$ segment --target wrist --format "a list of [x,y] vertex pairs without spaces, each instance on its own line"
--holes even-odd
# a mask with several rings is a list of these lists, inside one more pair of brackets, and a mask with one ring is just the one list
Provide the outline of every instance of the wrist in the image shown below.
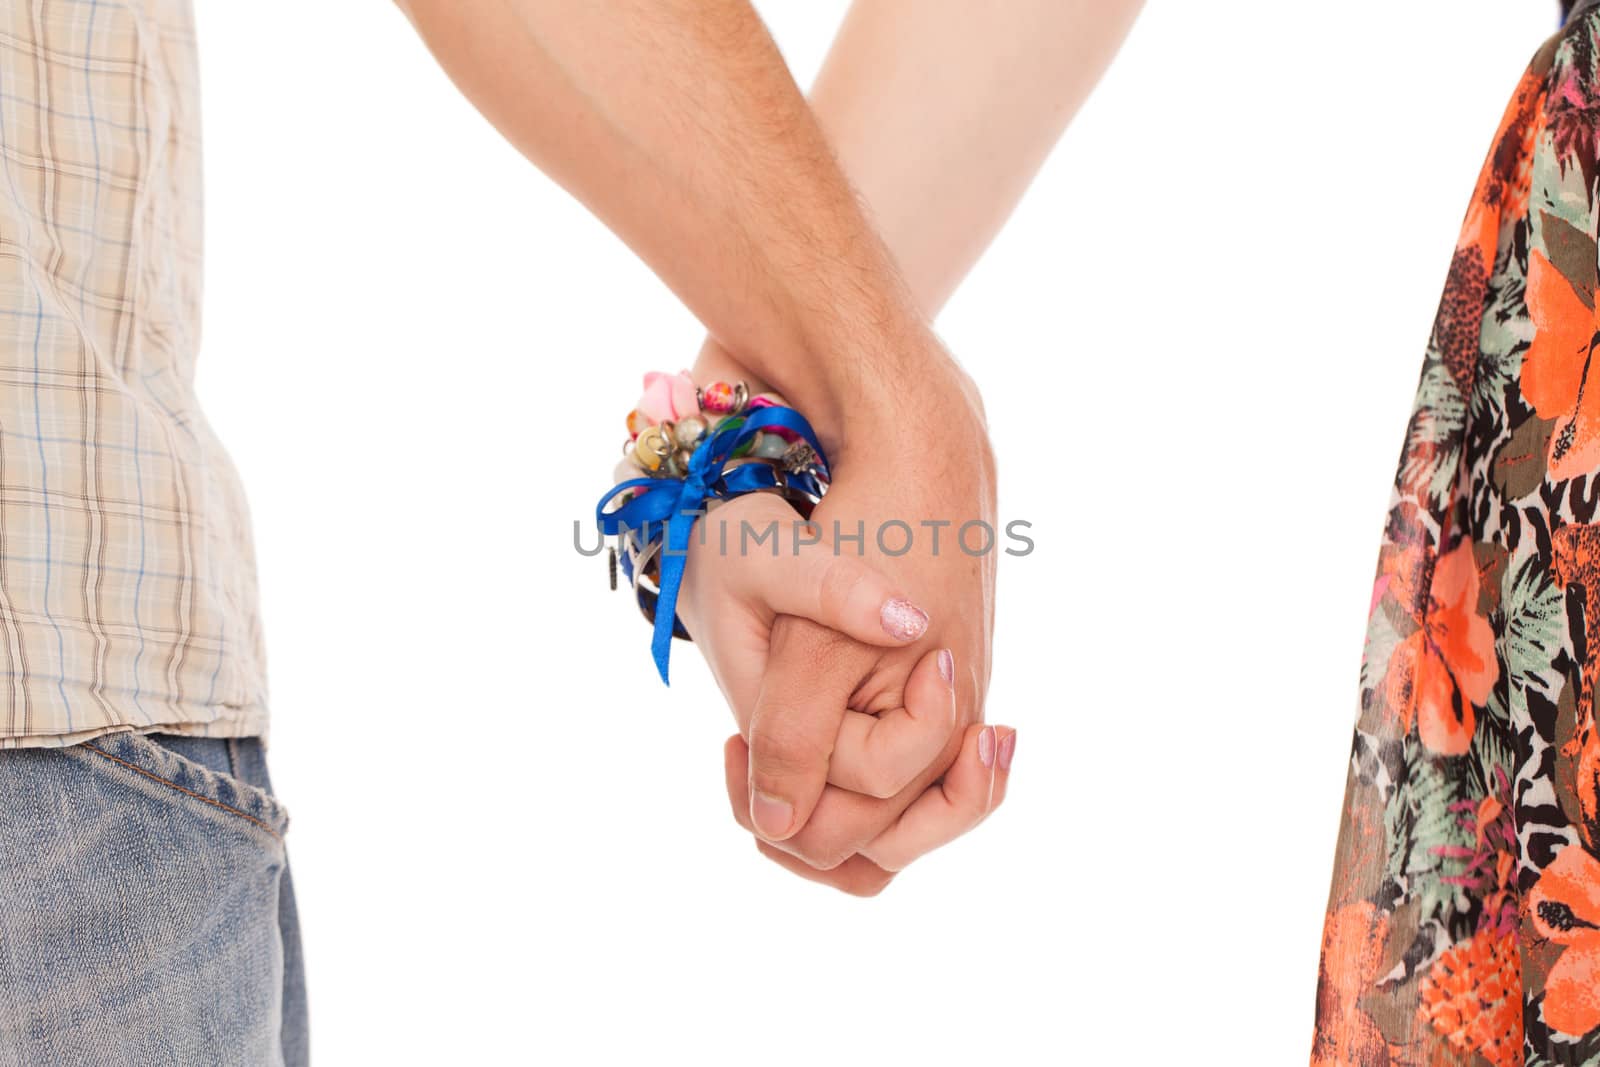
[[874,339],[857,338],[818,354],[755,367],[757,360],[740,358],[709,336],[703,344],[690,375],[698,382],[744,380],[752,393],[774,391],[803,414],[815,428],[835,469],[854,465],[858,456],[893,454],[916,443],[910,438],[935,434],[970,451],[976,449],[989,467],[987,430],[981,398],[974,383],[927,328],[917,323],[913,328],[881,333]]

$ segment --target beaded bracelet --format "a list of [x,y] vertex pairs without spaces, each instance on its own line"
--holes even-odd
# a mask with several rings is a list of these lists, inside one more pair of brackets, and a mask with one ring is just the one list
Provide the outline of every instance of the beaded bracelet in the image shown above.
[[692,639],[674,610],[694,522],[720,503],[755,491],[779,494],[806,519],[829,487],[827,460],[808,421],[773,393],[750,395],[745,383],[715,382],[698,389],[686,372],[674,375],[652,372],[645,375],[643,397],[627,418],[628,439],[623,446],[624,457],[614,472],[614,486],[600,500],[595,513],[603,535],[618,537],[609,557],[611,585],[615,589],[618,562],[632,585],[641,611],[653,624],[652,656],[665,683],[672,638]]

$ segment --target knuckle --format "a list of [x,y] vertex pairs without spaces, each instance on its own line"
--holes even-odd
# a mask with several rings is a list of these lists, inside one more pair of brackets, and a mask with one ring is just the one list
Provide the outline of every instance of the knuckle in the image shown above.
[[958,803],[958,816],[962,832],[974,827],[984,818],[988,811],[990,798],[988,794],[975,791],[969,795],[962,797]]
[[870,898],[878,896],[893,880],[895,876],[894,872],[878,870],[839,886],[843,891],[852,896],[860,898]]
[[818,577],[817,594],[820,607],[829,617],[843,614],[848,607],[856,591],[867,577],[863,571],[842,558],[833,558],[823,566]]
[[854,853],[839,844],[829,843],[824,845],[801,846],[796,854],[811,867],[822,871],[832,871],[839,867]]
[[881,764],[871,764],[864,770],[860,784],[863,793],[876,799],[886,800],[895,797],[907,787],[912,776],[901,770]]
[[982,790],[971,785],[954,788],[946,781],[944,788],[944,805],[939,820],[944,829],[946,843],[975,826],[988,811],[990,790]]
[[959,814],[975,817],[987,810],[993,791],[992,780],[980,778],[967,779],[960,787],[954,789],[954,794],[951,798],[951,807]]
[[785,779],[815,773],[825,768],[832,754],[832,741],[796,725],[796,713],[780,712],[770,720],[764,715],[759,729],[752,727],[750,743],[751,776],[762,779]]
[[774,843],[776,847],[805,863],[809,867],[819,871],[832,871],[839,867],[855,853],[856,849],[848,842],[838,839],[837,835],[818,834],[813,826],[802,829],[800,833],[784,841]]

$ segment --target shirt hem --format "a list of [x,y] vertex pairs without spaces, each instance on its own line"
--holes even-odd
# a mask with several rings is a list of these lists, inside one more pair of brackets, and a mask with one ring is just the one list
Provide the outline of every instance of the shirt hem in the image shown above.
[[195,717],[153,723],[124,721],[63,733],[0,736],[0,750],[27,748],[53,748],[66,747],[109,734],[122,732],[165,733],[195,737],[245,738],[250,737],[261,738],[265,743],[270,719],[265,708],[258,706],[247,707],[217,706],[197,709]]

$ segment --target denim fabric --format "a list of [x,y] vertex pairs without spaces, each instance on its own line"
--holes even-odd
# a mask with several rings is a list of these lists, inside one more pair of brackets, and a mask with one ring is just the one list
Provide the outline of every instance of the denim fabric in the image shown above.
[[299,1067],[307,1062],[305,991],[297,921],[283,836],[289,817],[272,792],[259,739],[195,738],[125,732],[105,735],[74,746],[0,751],[0,1067],[163,1065],[281,1065]]

